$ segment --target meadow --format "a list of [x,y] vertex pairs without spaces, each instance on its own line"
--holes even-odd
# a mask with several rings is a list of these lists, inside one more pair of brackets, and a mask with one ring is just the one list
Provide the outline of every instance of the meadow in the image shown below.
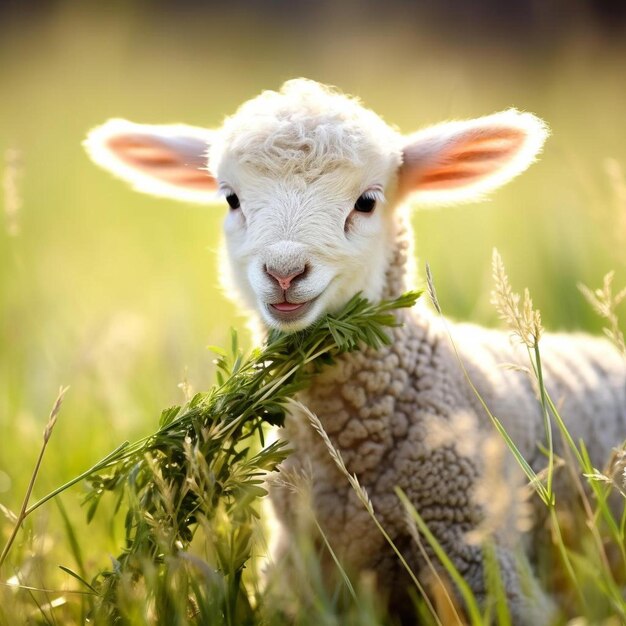
[[[507,45],[502,41],[449,41],[427,25],[377,17],[346,28],[342,20],[323,19],[308,25],[315,37],[300,30],[266,22],[261,29],[246,12],[197,17],[193,13],[151,14],[142,3],[121,4],[114,10],[61,3],[56,10],[17,18],[0,36],[0,357],[0,544],[7,540],[28,485],[59,386],[68,387],[34,487],[33,501],[79,474],[120,444],[155,431],[162,408],[181,403],[214,383],[216,368],[209,345],[230,346],[230,327],[237,327],[244,350],[250,346],[243,312],[217,288],[221,220],[227,209],[223,201],[204,208],[134,194],[91,164],[80,145],[88,129],[112,116],[150,123],[178,121],[215,126],[242,101],[293,76],[306,76],[351,92],[406,132],[448,118],[469,118],[513,106],[536,113],[550,124],[552,135],[539,163],[485,203],[413,212],[420,272],[428,260],[445,315],[495,326],[501,324],[490,300],[492,248],[499,248],[515,288],[529,288],[546,328],[600,332],[603,323],[578,291],[578,282],[597,288],[608,271],[614,269],[616,287],[626,286],[626,48],[618,41],[605,41],[592,29],[580,28],[535,45]],[[86,612],[85,588],[60,565],[88,579],[109,566],[124,541],[123,519],[113,517],[114,500],[105,498],[89,524],[83,503],[86,487],[79,484],[28,517],[0,574],[0,624],[40,623],[79,624]],[[377,623],[378,609],[363,600],[351,623]],[[341,623],[327,598],[326,623]],[[136,615],[136,623],[149,623],[149,616]],[[367,580],[357,592],[368,598]]]

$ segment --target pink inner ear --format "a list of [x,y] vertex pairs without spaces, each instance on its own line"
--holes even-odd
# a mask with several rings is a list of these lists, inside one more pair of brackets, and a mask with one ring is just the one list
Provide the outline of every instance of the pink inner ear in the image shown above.
[[517,155],[526,138],[526,134],[522,130],[513,128],[479,128],[466,131],[446,142],[433,153],[429,153],[428,147],[418,143],[405,149],[404,162],[400,171],[401,189],[405,192],[447,190],[468,186],[495,174]]
[[144,174],[167,184],[200,190],[213,190],[216,186],[216,182],[206,169],[206,158],[204,154],[187,153],[174,148],[175,144],[150,136],[138,134],[120,135],[109,138],[106,143],[106,147],[123,163]]

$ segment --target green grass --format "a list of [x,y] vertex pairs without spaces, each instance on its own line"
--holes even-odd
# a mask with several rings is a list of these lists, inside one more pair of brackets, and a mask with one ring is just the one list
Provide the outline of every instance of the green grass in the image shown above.
[[[626,86],[623,48],[606,46],[590,33],[558,37],[541,49],[514,51],[492,42],[472,47],[439,37],[430,25],[364,18],[346,31],[341,20],[308,25],[306,33],[258,23],[248,16],[219,13],[197,20],[193,14],[155,16],[141,3],[129,3],[112,11],[61,3],[58,9],[2,27],[0,39],[0,157],[15,148],[21,153],[17,189],[22,202],[15,219],[20,233],[12,234],[5,216],[6,200],[0,197],[0,503],[17,514],[29,481],[49,412],[60,385],[70,385],[34,489],[34,500],[76,476],[124,440],[135,440],[154,431],[159,411],[211,386],[216,369],[206,345],[228,345],[230,326],[243,326],[243,313],[217,289],[217,250],[224,206],[190,207],[134,194],[89,163],[80,145],[87,129],[114,115],[153,123],[175,121],[215,126],[243,100],[298,74],[341,86],[407,132],[444,118],[481,115],[511,106],[533,111],[548,121],[554,132],[539,163],[484,204],[414,212],[418,258],[434,267],[440,303],[449,316],[495,325],[497,314],[489,302],[491,249],[496,245],[507,259],[512,283],[528,286],[548,328],[600,330],[602,323],[578,292],[577,282],[598,286],[608,270],[616,269],[615,285],[626,285],[626,208],[618,170],[626,173]],[[62,496],[63,510],[49,504],[27,519],[2,573],[2,581],[16,576],[27,586],[56,590],[85,590],[60,564],[87,578],[110,565],[124,539],[123,519],[112,520],[113,498],[103,500],[98,514],[88,526],[82,501],[86,487],[80,485]],[[91,596],[72,592],[53,593],[0,588],[0,623],[77,623],[90,606]],[[573,557],[579,580],[563,584],[566,600],[575,593],[593,607],[598,589],[594,579],[598,538],[581,533],[581,556]],[[313,595],[320,599],[308,623],[332,623],[339,600],[323,589],[312,546],[301,564]],[[371,580],[353,580],[359,604],[350,606],[345,623],[374,624],[381,608],[370,598]],[[564,570],[560,555],[546,554],[548,576]],[[12,522],[0,512],[0,540],[11,533]],[[68,601],[55,609],[45,606],[61,595]]]

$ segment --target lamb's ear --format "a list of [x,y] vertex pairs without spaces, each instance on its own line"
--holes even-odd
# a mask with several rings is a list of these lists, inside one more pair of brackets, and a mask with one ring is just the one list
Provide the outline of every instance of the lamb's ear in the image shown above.
[[448,203],[478,199],[485,193],[502,185],[523,171],[534,161],[548,135],[548,128],[540,119],[529,113],[523,113],[512,109],[474,120],[443,123],[417,132],[407,137],[403,152],[403,162],[399,174],[400,191],[404,194],[416,192],[420,200],[431,203]]
[[207,153],[215,131],[186,125],[154,125],[138,124],[120,119],[112,119],[90,131],[84,143],[87,152],[97,164],[130,183],[136,190],[154,195],[194,202],[207,202],[214,198],[217,183],[207,170]]

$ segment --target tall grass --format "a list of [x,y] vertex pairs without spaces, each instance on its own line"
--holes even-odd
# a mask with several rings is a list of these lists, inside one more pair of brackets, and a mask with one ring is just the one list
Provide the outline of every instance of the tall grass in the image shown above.
[[[115,510],[124,509],[125,547],[110,569],[88,579],[81,554],[81,541],[60,504],[68,538],[81,573],[65,565],[60,566],[78,585],[69,592],[28,586],[19,570],[3,584],[14,594],[11,604],[2,604],[2,618],[8,622],[29,612],[39,621],[54,623],[61,608],[67,623],[88,618],[100,623],[245,624],[374,624],[394,621],[370,580],[352,581],[311,510],[313,525],[295,534],[296,567],[290,566],[289,590],[276,588],[281,564],[274,564],[264,585],[260,585],[258,567],[268,542],[258,521],[260,501],[267,496],[261,479],[289,454],[280,441],[264,447],[263,424],[281,424],[287,406],[295,403],[321,437],[335,462],[414,583],[415,618],[426,624],[511,624],[490,532],[479,537],[485,551],[487,602],[478,600],[403,491],[395,491],[400,505],[406,509],[407,525],[430,570],[430,583],[413,571],[379,520],[359,477],[350,474],[318,417],[289,397],[338,354],[367,344],[376,347],[389,341],[382,327],[395,324],[392,308],[412,305],[418,294],[409,294],[396,301],[375,306],[354,298],[337,318],[328,316],[307,332],[294,335],[271,334],[266,347],[244,359],[234,335],[230,355],[220,350],[217,387],[161,414],[159,431],[133,444],[124,444],[87,471],[28,507],[28,502],[66,390],[62,390],[49,416],[42,446],[19,515],[10,515],[15,527],[0,557],[1,568],[25,520],[45,503],[85,478],[91,485],[86,497],[88,521],[95,518],[104,493],[115,494]],[[626,620],[626,538],[626,451],[618,449],[605,470],[592,467],[583,441],[574,442],[543,381],[540,352],[541,322],[527,292],[523,300],[513,292],[501,257],[493,251],[494,303],[516,337],[528,348],[530,375],[534,376],[547,433],[555,427],[567,445],[565,459],[556,459],[553,445],[546,447],[546,470],[536,475],[494,415],[494,424],[546,509],[546,530],[550,538],[539,553],[540,573],[548,590],[562,601],[558,620],[575,617],[585,623],[620,623]],[[616,309],[623,298],[623,291],[613,296],[609,274],[600,290],[582,289],[591,303],[609,322],[607,334],[622,349]],[[582,508],[572,511],[570,498],[561,499],[553,489],[555,471],[568,472],[579,494]],[[318,545],[331,554],[336,568],[335,590],[319,567]],[[284,476],[287,485],[306,491],[306,478]],[[429,291],[437,310],[442,313],[429,270]],[[527,567],[521,556],[520,571]]]

